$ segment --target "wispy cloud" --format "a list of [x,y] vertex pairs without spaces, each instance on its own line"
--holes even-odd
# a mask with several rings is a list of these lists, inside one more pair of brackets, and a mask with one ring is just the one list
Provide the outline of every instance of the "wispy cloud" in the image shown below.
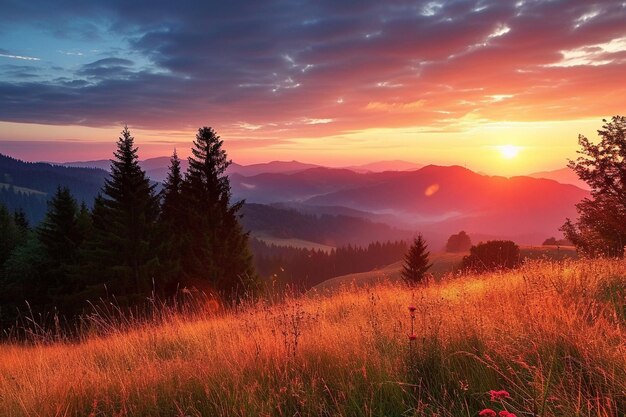
[[0,53],[0,57],[22,60],[31,61],[40,61],[40,58],[19,55],[15,55],[7,53]]

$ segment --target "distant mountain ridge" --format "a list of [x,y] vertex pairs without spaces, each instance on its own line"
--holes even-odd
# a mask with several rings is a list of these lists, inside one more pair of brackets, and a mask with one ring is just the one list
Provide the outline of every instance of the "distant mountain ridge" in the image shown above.
[[571,169],[567,167],[561,169],[546,171],[538,172],[529,174],[528,177],[551,179],[563,184],[569,184],[574,185],[582,189],[589,190],[588,184],[579,178],[575,172]]
[[[247,165],[242,165],[234,162],[228,167],[227,174],[236,174],[247,177],[262,174],[284,174],[295,173],[316,168],[327,168],[320,165],[300,162],[295,160],[289,161],[280,161],[276,160],[265,163],[259,163]],[[342,168],[329,168],[332,169],[345,169],[359,173],[370,173],[390,171],[406,171],[418,169],[423,166],[410,162],[398,160],[393,161],[380,161],[362,165],[358,165]],[[158,157],[146,159],[139,162],[141,166],[152,180],[161,182],[166,178],[170,162],[170,157]],[[85,161],[63,162],[58,165],[71,167],[94,168],[109,170],[110,166],[110,160],[93,160],[91,161]],[[187,170],[188,162],[186,158],[181,158],[181,165],[183,170]]]
[[[232,164],[228,171],[234,201],[245,199],[251,208],[256,204],[272,205],[275,209],[292,210],[315,216],[330,215],[387,224],[399,230],[419,230],[429,236],[437,246],[451,234],[465,229],[470,235],[517,239],[522,243],[541,243],[546,237],[559,235],[558,229],[568,217],[576,217],[575,204],[590,194],[586,191],[571,184],[563,184],[550,179],[521,176],[508,178],[480,174],[459,166],[443,166],[429,165],[418,169],[357,172],[353,169],[324,167],[292,161],[275,161],[263,164],[244,165]],[[29,204],[37,207],[38,213],[31,217],[36,222],[45,211],[45,198],[60,185],[69,186],[78,199],[90,204],[108,174],[104,169],[77,166],[105,166],[110,161],[90,161],[69,163],[72,167],[41,163],[26,163],[4,155],[0,160],[0,195],[20,195],[22,205]],[[276,231],[280,229],[280,222],[293,214],[256,206],[256,213],[263,213],[264,228]],[[155,179],[163,179],[167,172],[168,156],[141,161],[142,167]],[[276,223],[270,227],[267,222],[269,218]],[[318,236],[317,241],[330,243]],[[355,227],[350,233],[358,236]],[[384,163],[376,167],[386,168]],[[183,170],[187,163],[184,159]]]
[[[108,175],[107,171],[97,168],[69,167],[40,162],[34,163],[22,161],[0,153],[0,183],[4,185],[0,197],[0,202],[4,203],[10,210],[23,209],[30,220],[36,223],[42,219],[47,207],[46,199],[55,192],[58,186],[67,186],[79,202],[84,202],[90,206],[103,185],[105,179]],[[22,189],[33,190],[26,193]]]

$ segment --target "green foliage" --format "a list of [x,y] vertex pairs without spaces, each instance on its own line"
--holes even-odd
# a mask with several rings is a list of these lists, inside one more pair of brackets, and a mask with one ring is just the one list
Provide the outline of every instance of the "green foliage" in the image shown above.
[[30,310],[34,312],[44,312],[50,305],[51,299],[49,293],[51,284],[48,280],[46,268],[47,257],[45,255],[45,250],[34,233],[30,233],[26,241],[15,248],[3,266],[3,274],[0,284],[0,305],[2,309],[0,316],[0,323],[5,324],[14,321],[19,310],[23,312]]
[[0,266],[4,264],[4,263],[9,257],[14,248],[18,245],[20,238],[18,226],[16,225],[14,217],[10,215],[8,209],[2,204],[0,204],[0,236],[3,236],[0,240]]
[[83,203],[80,208],[68,188],[59,187],[56,193],[48,204],[49,208],[45,218],[41,225],[36,230],[39,242],[43,248],[45,272],[49,295],[54,303],[66,303],[69,298],[83,287],[83,282],[72,273],[78,264],[79,260],[80,247],[91,231],[91,224],[89,212]]
[[453,252],[451,253],[460,252],[464,252],[469,250],[472,245],[471,240],[469,236],[465,231],[462,231],[457,234],[454,234],[450,236],[446,244],[446,252]]
[[223,142],[211,127],[202,127],[197,133],[189,163],[189,168],[182,185],[182,197],[184,204],[184,222],[179,231],[183,237],[182,278],[184,284],[209,289],[230,297],[239,297],[245,292],[255,291],[258,285],[258,278],[253,268],[251,252],[248,247],[248,234],[244,232],[238,220],[243,201],[231,205],[230,200],[231,196],[229,180],[225,172],[231,162],[222,148]]
[[469,255],[464,257],[462,263],[462,269],[474,271],[478,272],[514,268],[521,264],[520,247],[512,241],[494,240],[493,241],[481,242],[477,245],[471,247]]
[[403,279],[409,284],[415,284],[423,282],[425,280],[427,271],[432,267],[432,263],[429,262],[429,257],[430,253],[427,249],[426,243],[421,234],[416,238],[415,238],[413,243],[405,257],[405,262],[403,266],[402,275]]
[[177,281],[181,271],[181,266],[183,238],[181,232],[184,222],[185,213],[183,209],[182,190],[183,177],[181,169],[181,163],[175,150],[170,161],[169,171],[161,192],[161,208],[158,231],[162,244],[161,251],[162,255],[160,272],[164,286],[164,292],[172,294],[176,289]]
[[[257,289],[259,281],[252,265],[252,256],[248,246],[248,236],[239,224],[241,203],[230,204],[230,185],[225,171],[229,164],[221,141],[211,128],[202,128],[197,135],[188,173],[183,179],[179,158],[174,152],[169,174],[161,194],[157,195],[155,189],[139,165],[137,149],[128,128],[124,128],[111,164],[111,175],[105,180],[101,195],[96,196],[91,213],[84,203],[79,206],[68,188],[59,186],[50,201],[43,221],[34,231],[30,231],[25,213],[21,210],[13,214],[0,203],[0,307],[0,319],[3,325],[15,319],[15,311],[26,306],[31,312],[44,315],[54,310],[69,317],[82,312],[88,300],[94,302],[113,295],[116,305],[139,308],[155,290],[159,296],[171,296],[180,285],[194,286],[230,297],[236,297]],[[13,165],[23,162],[8,160]]]
[[585,181],[591,188],[591,198],[586,198],[576,206],[580,217],[575,221],[568,219],[561,229],[568,240],[572,242],[581,253],[590,256],[623,256],[626,242],[626,117],[614,116],[609,123],[603,119],[604,125],[598,132],[600,143],[593,143],[583,135],[579,135],[580,155],[576,160],[570,160],[569,167],[574,170],[581,180]]
[[159,265],[155,227],[159,209],[158,197],[145,173],[140,167],[138,162],[137,149],[128,128],[124,128],[117,144],[118,148],[111,166],[111,176],[105,182],[102,195],[96,198],[93,213],[93,232],[84,249],[85,267],[79,272],[93,278],[91,284],[104,288],[105,283],[109,293],[115,295],[122,302],[134,296],[149,294]]

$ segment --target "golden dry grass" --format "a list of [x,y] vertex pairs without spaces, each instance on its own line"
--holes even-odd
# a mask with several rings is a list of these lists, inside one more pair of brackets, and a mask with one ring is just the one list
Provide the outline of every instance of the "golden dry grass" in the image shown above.
[[[81,342],[30,345],[0,345],[0,416],[29,416],[474,416],[486,406],[499,410],[505,408],[520,416],[622,416],[626,414],[626,346],[622,328],[626,320],[626,262],[605,260],[557,263],[530,263],[518,271],[446,280],[423,288],[412,289],[389,283],[367,288],[345,288],[333,294],[294,298],[272,306],[260,302],[229,313],[210,314],[194,320],[175,315],[160,323],[138,325],[136,329],[89,337]],[[491,403],[486,392],[491,389],[506,389],[513,397],[505,403]],[[409,304],[416,305],[415,342],[407,340],[410,331]]]

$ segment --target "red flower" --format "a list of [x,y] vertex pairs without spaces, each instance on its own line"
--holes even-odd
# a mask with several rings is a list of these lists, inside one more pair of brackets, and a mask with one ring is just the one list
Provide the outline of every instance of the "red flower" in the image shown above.
[[510,398],[510,394],[505,390],[500,390],[498,391],[494,390],[490,390],[489,393],[491,397],[491,401],[496,401]]
[[416,307],[413,305],[409,305],[408,308],[408,310],[412,313],[416,311]]
[[496,417],[497,415],[495,411],[491,409],[485,409],[481,411],[480,411],[478,415],[481,417]]
[[409,340],[412,341],[416,340],[417,336],[414,334],[410,334],[408,335],[407,335]]
[[511,413],[505,410],[501,411],[498,414],[499,417],[518,417],[513,413]]

